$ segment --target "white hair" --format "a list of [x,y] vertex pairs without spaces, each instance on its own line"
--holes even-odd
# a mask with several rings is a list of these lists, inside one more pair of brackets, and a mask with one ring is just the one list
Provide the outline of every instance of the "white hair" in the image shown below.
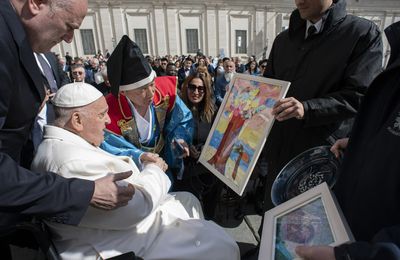
[[65,128],[67,124],[70,120],[73,114],[73,113],[78,112],[85,115],[85,116],[89,114],[88,113],[87,109],[85,109],[86,106],[77,107],[73,108],[69,108],[61,107],[54,106],[55,119],[54,124],[56,126],[61,128]]
[[70,10],[72,6],[72,1],[70,0],[51,0],[49,1],[50,5],[50,7],[53,11],[55,8],[63,10]]

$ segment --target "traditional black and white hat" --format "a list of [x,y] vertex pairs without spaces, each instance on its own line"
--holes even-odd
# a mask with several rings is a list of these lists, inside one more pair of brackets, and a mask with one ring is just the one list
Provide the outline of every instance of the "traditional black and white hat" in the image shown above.
[[156,74],[144,56],[138,45],[134,42],[126,35],[124,35],[112,53],[107,62],[107,69],[109,81],[111,85],[111,91],[113,95],[118,95],[119,91],[136,89],[152,82],[156,76]]

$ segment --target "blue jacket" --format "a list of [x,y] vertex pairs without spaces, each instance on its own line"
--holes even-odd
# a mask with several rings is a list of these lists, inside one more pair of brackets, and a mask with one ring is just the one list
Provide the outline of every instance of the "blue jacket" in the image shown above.
[[219,107],[223,101],[226,91],[226,86],[230,83],[228,82],[227,82],[224,76],[224,73],[216,78],[215,84],[215,88],[214,92],[217,106]]

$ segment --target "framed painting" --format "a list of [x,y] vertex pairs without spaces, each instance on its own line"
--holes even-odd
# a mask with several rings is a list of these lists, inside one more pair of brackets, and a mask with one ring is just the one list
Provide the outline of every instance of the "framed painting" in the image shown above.
[[226,93],[201,154],[198,161],[202,164],[234,191],[240,195],[242,195],[254,167],[260,154],[273,124],[274,118],[271,113],[273,107],[275,103],[286,95],[290,82],[283,81],[242,74],[235,74],[230,83],[228,91]]
[[264,260],[268,259],[277,260],[283,260],[300,259],[295,253],[295,248],[300,245],[327,245],[334,246],[348,242],[355,241],[334,196],[325,182],[279,205],[265,213],[259,256],[259,260]]

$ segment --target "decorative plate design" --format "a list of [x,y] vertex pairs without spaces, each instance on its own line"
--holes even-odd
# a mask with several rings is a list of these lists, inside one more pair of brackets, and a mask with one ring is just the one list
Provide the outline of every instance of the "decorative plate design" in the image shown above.
[[319,146],[310,149],[298,155],[285,165],[276,178],[271,189],[271,199],[275,206],[280,204],[324,182],[326,182],[331,189],[334,185],[338,177],[338,171],[341,161],[335,157],[335,156],[330,150],[330,146]]

